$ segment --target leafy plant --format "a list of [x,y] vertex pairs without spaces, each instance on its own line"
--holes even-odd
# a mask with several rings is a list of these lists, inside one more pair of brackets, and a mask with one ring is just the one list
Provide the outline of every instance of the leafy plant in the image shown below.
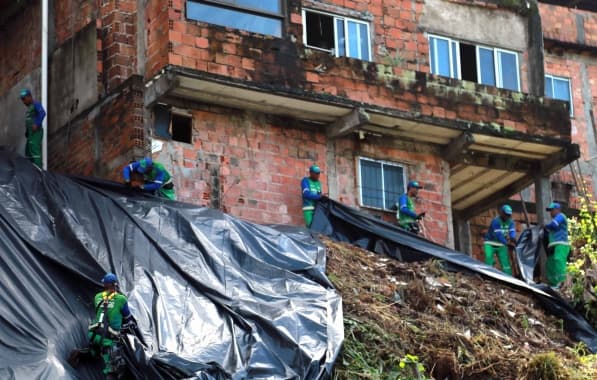
[[578,218],[570,218],[569,229],[569,233],[572,249],[570,262],[568,266],[567,295],[571,297],[573,304],[578,308],[584,312],[587,319],[593,326],[597,327],[597,215],[597,202],[589,199],[582,199],[580,212]]

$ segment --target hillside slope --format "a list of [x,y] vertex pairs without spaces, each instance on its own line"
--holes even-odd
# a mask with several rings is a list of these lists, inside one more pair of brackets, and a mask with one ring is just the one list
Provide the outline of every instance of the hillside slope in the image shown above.
[[562,321],[544,313],[533,298],[499,283],[466,273],[455,273],[444,270],[440,262],[402,263],[388,257],[377,255],[353,246],[322,238],[328,249],[327,274],[342,295],[344,308],[345,342],[334,373],[335,379],[546,379],[597,379],[597,359],[586,352],[582,345],[571,340],[563,330]]

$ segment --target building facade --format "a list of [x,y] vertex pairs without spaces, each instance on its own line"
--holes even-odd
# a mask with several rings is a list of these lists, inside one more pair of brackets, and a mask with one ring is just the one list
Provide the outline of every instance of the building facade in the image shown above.
[[[322,167],[324,189],[332,198],[390,221],[396,220],[393,206],[410,178],[423,184],[417,208],[428,213],[424,221],[427,237],[438,243],[474,252],[488,211],[531,185],[529,200],[540,211],[553,198],[550,180],[570,186],[571,173],[559,171],[582,156],[583,173],[592,189],[591,153],[595,148],[592,114],[593,100],[592,32],[594,12],[532,1],[469,0],[397,0],[343,1],[278,0],[262,1],[55,0],[50,2],[49,54],[48,141],[49,170],[118,179],[122,167],[132,159],[152,155],[172,172],[179,200],[210,206],[254,222],[302,225],[300,180],[313,162]],[[0,38],[8,43],[1,45],[0,107],[12,112],[3,112],[0,135],[17,150],[22,144],[22,114],[16,93],[23,86],[39,92],[40,6],[38,1],[1,2]]]

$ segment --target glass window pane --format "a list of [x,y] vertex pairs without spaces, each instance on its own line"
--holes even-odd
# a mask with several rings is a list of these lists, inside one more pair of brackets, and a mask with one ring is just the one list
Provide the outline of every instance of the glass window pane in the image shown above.
[[352,21],[348,21],[348,31],[347,35],[348,41],[348,56],[355,58],[360,58],[358,45],[359,41],[358,36],[358,24]]
[[498,55],[501,72],[502,86],[503,88],[515,91],[519,91],[518,80],[518,67],[517,63],[516,54],[500,51],[499,50]]
[[553,98],[562,100],[569,101],[571,100],[570,91],[569,81],[567,80],[553,78]]
[[360,55],[361,59],[365,60],[369,60],[369,46],[370,40],[369,42],[368,26],[365,24],[359,24],[360,42],[361,50]]
[[448,40],[432,37],[430,38],[431,56],[431,69],[433,74],[435,74],[449,77],[451,74],[450,61],[449,42]]
[[454,41],[452,41],[451,46],[452,56],[451,77],[454,78],[459,78],[458,67],[458,54],[459,50],[458,43]]
[[234,4],[241,7],[245,7],[250,8],[276,13],[281,13],[281,9],[280,0],[234,0]]
[[338,48],[337,56],[346,56],[345,40],[344,21],[343,19],[336,19],[336,23],[337,45],[337,50]]
[[331,51],[335,48],[334,41],[334,19],[330,16],[314,12],[307,12],[305,14],[305,30],[307,41],[307,45],[317,47]]
[[382,182],[381,169],[382,171],[381,163],[365,160],[360,160],[361,178],[361,190],[362,204],[366,206],[382,208]]
[[252,32],[259,33],[281,37],[282,31],[282,22],[278,19],[265,17],[234,10],[223,8],[195,2],[187,1],[187,18],[203,22],[230,27],[245,30]]
[[480,75],[480,83],[487,85],[496,86],[495,77],[495,72],[493,51],[492,49],[478,48],[479,54],[478,61],[479,59]]
[[385,202],[384,209],[391,209],[398,201],[399,196],[404,192],[404,187],[403,168],[398,166],[388,165],[383,165],[384,181]]
[[545,77],[545,96],[552,98],[553,98],[553,94],[552,79],[551,77]]

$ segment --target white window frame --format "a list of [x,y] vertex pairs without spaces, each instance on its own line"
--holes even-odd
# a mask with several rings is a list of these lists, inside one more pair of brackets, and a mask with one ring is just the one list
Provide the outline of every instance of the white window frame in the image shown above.
[[507,89],[510,91],[515,91],[520,92],[520,69],[518,53],[514,51],[488,46],[482,45],[476,45],[476,56],[477,78],[477,82],[481,85],[481,70],[479,49],[491,50],[493,54],[494,73],[495,87],[504,89],[503,84],[503,75],[502,71],[501,62],[499,58],[499,53],[506,53],[514,55],[516,64],[516,79],[517,89],[513,90]]
[[[567,81],[569,90],[570,100],[568,101],[570,106],[570,116],[573,117],[574,115],[573,92],[572,94],[571,80],[570,78],[553,75],[549,74],[545,74],[545,78],[550,78],[552,81],[552,95],[554,92],[553,80]],[[562,99],[558,99],[554,97],[549,97],[550,99],[554,99],[563,101]]]
[[[519,92],[521,91],[520,80],[520,73],[519,56],[517,52],[499,48],[493,48],[494,50],[495,69],[496,77],[496,83],[499,88],[503,88],[503,76],[501,62],[498,57],[499,57],[499,53],[505,53],[509,54],[514,55],[515,59],[516,69],[516,83],[517,87],[516,91]],[[509,91],[514,91],[513,89]]]
[[[449,55],[450,77],[456,79],[461,79],[460,50],[460,42],[456,40],[446,37],[432,34],[428,34],[428,39],[430,59],[431,62],[432,49],[433,49],[433,53],[436,58],[436,67],[431,67],[430,63],[431,73],[435,75],[439,75],[437,46],[436,44],[432,44],[431,38],[447,41],[449,49]],[[453,53],[454,43],[457,49],[456,56],[456,62],[454,62],[454,51]]]
[[[435,75],[439,75],[439,66],[438,59],[437,44],[433,43],[431,38],[448,42],[449,54],[450,78],[462,80],[460,48],[460,41],[451,38],[433,34],[428,34],[429,54],[429,61],[431,73]],[[521,91],[520,76],[520,69],[519,56],[518,52],[494,47],[471,43],[475,48],[477,75],[477,83],[481,84],[481,73],[480,56],[479,49],[491,50],[493,54],[494,73],[495,87],[503,88],[503,76],[501,64],[499,57],[500,52],[514,55],[516,63],[516,81],[517,89],[512,91]],[[435,65],[430,64],[432,55],[436,58]],[[454,48],[457,48],[456,57],[456,62],[454,62]]]
[[358,184],[359,194],[359,206],[371,209],[386,211],[395,211],[393,210],[385,208],[385,188],[382,188],[382,208],[366,205],[363,203],[362,180],[361,165],[361,161],[368,161],[372,162],[381,163],[382,167],[381,174],[382,178],[381,179],[382,186],[384,186],[384,173],[383,166],[386,165],[391,166],[398,167],[402,168],[403,178],[403,189],[406,189],[406,179],[408,178],[407,174],[407,167],[403,164],[396,162],[389,161],[376,159],[362,156],[358,156],[357,159]]
[[[345,38],[345,44],[344,48],[346,53],[346,57],[368,61],[372,61],[372,51],[373,47],[371,41],[371,32],[370,23],[360,20],[346,17],[326,12],[310,9],[302,8],[303,32],[303,42],[304,46],[314,49],[329,52],[335,56],[340,58],[338,46],[339,43],[336,24],[338,19],[344,23]],[[316,46],[308,45],[307,40],[306,12],[321,14],[332,18],[334,35],[334,49],[324,49]],[[369,42],[368,57],[365,58],[361,57],[357,58],[349,56],[350,52],[349,50],[350,46],[348,42],[348,23],[349,21],[366,26],[367,32],[367,41]],[[358,52],[360,56],[361,49],[360,28],[357,28],[357,34]]]

